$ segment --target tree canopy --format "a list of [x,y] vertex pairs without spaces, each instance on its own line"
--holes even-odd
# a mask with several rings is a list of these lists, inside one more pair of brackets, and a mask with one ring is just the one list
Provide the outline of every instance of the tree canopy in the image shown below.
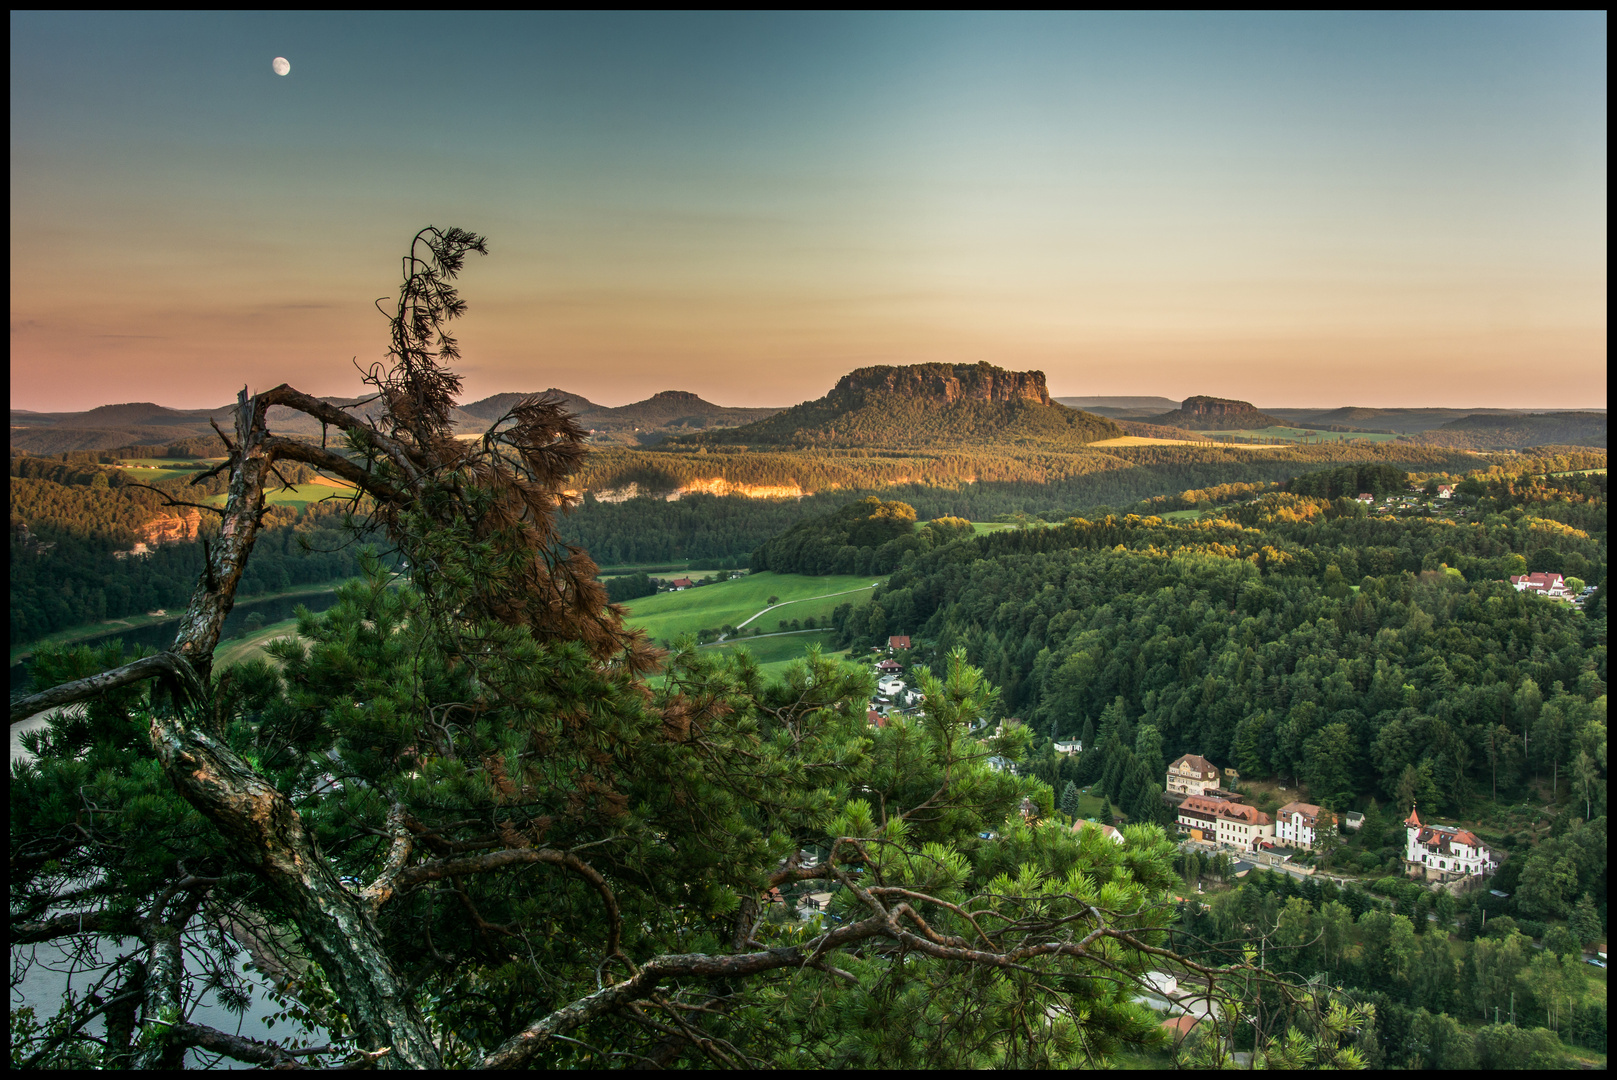
[[[173,647],[152,656],[40,650],[40,692],[12,704],[12,722],[55,710],[24,742],[35,758],[14,768],[11,801],[13,942],[88,948],[124,941],[95,989],[44,1021],[13,1014],[15,1064],[175,1068],[189,1048],[277,1068],[339,1063],[397,1068],[653,1065],[1062,1066],[1099,1063],[1122,1045],[1161,1046],[1157,1019],[1132,999],[1151,967],[1198,973],[1221,996],[1250,965],[1204,965],[1173,952],[1173,846],[1155,825],[1130,825],[1122,845],[1055,820],[1050,788],[1012,770],[1031,737],[1022,725],[984,734],[999,693],[958,649],[920,679],[924,710],[875,728],[865,722],[870,674],[812,653],[772,683],[744,655],[718,662],[684,643],[666,655],[624,627],[586,552],[561,542],[557,517],[573,500],[566,482],[586,456],[585,433],[554,399],[521,399],[478,440],[454,439],[446,418],[459,387],[448,323],[466,309],[452,283],[484,239],[463,230],[426,228],[412,241],[391,326],[389,358],[366,376],[385,408],[365,419],[287,386],[240,396],[223,466],[229,494]],[[282,462],[299,462],[355,485],[404,573],[391,574],[378,559],[264,660],[215,671],[211,656],[266,518],[265,493]],[[242,948],[322,1045],[249,1039],[197,1023],[191,1009],[205,990],[238,1011],[250,1006],[232,958]],[[340,431],[344,453],[270,432],[271,407],[295,409]],[[1133,747],[1154,763],[1162,744],[1142,735]]]

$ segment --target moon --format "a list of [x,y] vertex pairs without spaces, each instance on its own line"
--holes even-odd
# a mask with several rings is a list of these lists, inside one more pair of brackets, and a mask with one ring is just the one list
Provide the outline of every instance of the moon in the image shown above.
[[288,60],[282,57],[275,57],[272,62],[272,70],[279,76],[285,76],[289,73],[291,65]]

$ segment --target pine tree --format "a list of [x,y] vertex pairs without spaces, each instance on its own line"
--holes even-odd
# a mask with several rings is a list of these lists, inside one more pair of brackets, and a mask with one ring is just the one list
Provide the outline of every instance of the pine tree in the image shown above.
[[[369,420],[286,386],[238,398],[224,517],[173,649],[129,662],[84,651],[39,658],[51,688],[13,702],[13,722],[64,705],[28,744],[39,760],[13,776],[13,942],[86,949],[138,938],[110,973],[104,1038],[87,1030],[100,1013],[69,1000],[38,1037],[13,1030],[14,1063],[175,1069],[196,1046],[256,1065],[531,1068],[598,1067],[603,1046],[639,1064],[772,1067],[808,1060],[1023,1068],[1101,1065],[1116,1046],[1156,1047],[1163,1036],[1127,981],[1092,976],[1160,962],[1174,847],[1164,837],[1136,837],[1122,862],[1055,823],[1028,823],[1021,808],[1049,809],[1050,789],[991,760],[1024,760],[1032,732],[1020,725],[985,744],[971,724],[998,709],[998,690],[954,648],[941,675],[918,674],[926,705],[917,720],[872,730],[863,719],[870,674],[813,652],[772,683],[751,662],[682,646],[667,656],[624,627],[587,554],[561,542],[557,514],[587,453],[586,433],[555,399],[523,399],[480,440],[456,440],[449,420],[460,385],[446,323],[465,309],[451,283],[482,238],[461,230],[424,229],[408,252],[387,362],[366,374],[381,405]],[[397,579],[373,558],[327,614],[305,616],[266,662],[215,670],[211,657],[261,531],[263,496],[278,462],[308,464],[361,489],[372,522],[410,567]],[[207,988],[246,1008],[221,919],[264,971],[286,970],[291,1009],[332,1032],[334,1049],[313,1052],[209,1029],[185,1008]],[[348,454],[272,435],[270,408],[295,409],[342,432]],[[772,896],[797,884],[835,888],[831,909],[816,926],[765,909]],[[961,912],[1000,905],[1019,912],[1014,921],[973,922]],[[890,982],[889,949],[904,951],[904,988]],[[1008,984],[999,976],[1027,961],[1040,977]],[[768,973],[790,974],[795,991],[782,997]],[[935,1002],[957,1022],[921,1023]],[[1027,942],[1066,942],[1030,960]],[[994,977],[961,979],[962,963]]]
[[1076,820],[1080,798],[1077,786],[1069,780],[1063,789],[1060,799],[1060,809],[1070,818]]
[[1602,928],[1598,912],[1590,893],[1584,892],[1568,916],[1568,927],[1582,945],[1600,939],[1602,935]]

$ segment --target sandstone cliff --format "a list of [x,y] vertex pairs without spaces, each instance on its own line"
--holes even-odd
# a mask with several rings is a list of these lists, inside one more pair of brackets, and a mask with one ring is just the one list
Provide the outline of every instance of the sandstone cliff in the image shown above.
[[1042,371],[1012,372],[984,363],[965,365],[929,363],[909,366],[883,366],[858,369],[841,378],[833,391],[833,395],[850,391],[877,392],[947,404],[963,401],[1001,402],[1028,401],[1050,406],[1051,402]]

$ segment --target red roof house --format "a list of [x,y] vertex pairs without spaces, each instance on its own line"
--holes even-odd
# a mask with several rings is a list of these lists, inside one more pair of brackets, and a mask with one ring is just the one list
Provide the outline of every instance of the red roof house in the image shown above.
[[911,648],[911,640],[909,636],[889,636],[889,649],[898,649],[907,650]]

